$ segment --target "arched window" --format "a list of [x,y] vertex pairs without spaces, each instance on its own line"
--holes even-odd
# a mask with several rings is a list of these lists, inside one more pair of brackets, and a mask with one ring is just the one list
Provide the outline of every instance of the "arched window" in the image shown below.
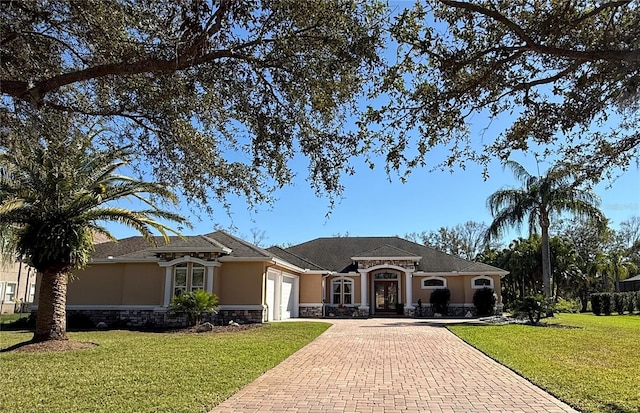
[[354,300],[353,299],[354,283],[353,279],[347,278],[336,278],[331,281],[331,303],[341,305],[349,305],[353,304]]
[[174,265],[174,287],[173,291],[176,296],[189,291],[204,290],[205,286],[205,266],[195,263],[184,262]]
[[422,289],[442,289],[447,288],[447,282],[445,278],[439,277],[428,277],[426,278],[422,278],[421,283]]
[[474,289],[489,288],[493,289],[494,287],[494,283],[492,278],[491,277],[483,276],[477,276],[479,277],[474,277],[472,280],[472,288]]

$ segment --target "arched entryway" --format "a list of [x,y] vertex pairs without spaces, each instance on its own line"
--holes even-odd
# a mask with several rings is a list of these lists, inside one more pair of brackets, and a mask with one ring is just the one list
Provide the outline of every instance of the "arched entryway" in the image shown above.
[[400,282],[400,275],[397,271],[387,270],[372,273],[372,302],[373,306],[372,313],[380,315],[387,315],[401,313],[402,304]]

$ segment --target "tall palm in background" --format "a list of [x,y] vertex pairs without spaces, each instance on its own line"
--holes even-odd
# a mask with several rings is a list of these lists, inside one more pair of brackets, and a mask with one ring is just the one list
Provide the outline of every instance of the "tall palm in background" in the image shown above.
[[596,222],[604,224],[605,219],[598,208],[600,200],[591,190],[581,188],[576,182],[574,174],[567,170],[559,167],[552,167],[545,176],[536,176],[529,174],[523,166],[514,161],[506,161],[504,167],[510,169],[522,184],[522,188],[509,188],[496,191],[487,199],[487,204],[494,218],[488,229],[485,237],[487,241],[501,236],[506,229],[512,227],[520,228],[525,221],[529,228],[530,233],[536,233],[540,228],[541,234],[543,293],[546,297],[551,297],[551,265],[549,231],[551,220],[565,212],[569,212],[577,216],[592,219]]
[[602,252],[597,255],[590,267],[590,272],[595,276],[601,276],[602,290],[607,292],[611,291],[613,286],[614,291],[619,292],[619,281],[626,279],[630,273],[638,269],[637,265],[627,256],[623,250],[617,249],[607,252]]
[[[95,149],[83,132],[77,131],[70,137],[60,138],[56,136],[34,139],[4,137],[0,150],[0,230],[8,244],[18,254],[22,254],[38,272],[41,278],[36,325],[33,341],[67,340],[65,315],[67,281],[71,272],[86,265],[93,250],[94,234],[100,233],[114,239],[102,224],[107,221],[114,221],[132,227],[140,232],[151,244],[156,244],[151,230],[156,230],[168,241],[168,233],[177,233],[159,220],[187,223],[183,217],[159,208],[153,200],[162,199],[177,203],[176,196],[163,185],[147,182],[117,174],[118,169],[127,164],[131,156],[131,149]],[[113,203],[124,198],[135,199],[147,209],[131,210],[117,206]],[[50,133],[40,128],[42,134]]]

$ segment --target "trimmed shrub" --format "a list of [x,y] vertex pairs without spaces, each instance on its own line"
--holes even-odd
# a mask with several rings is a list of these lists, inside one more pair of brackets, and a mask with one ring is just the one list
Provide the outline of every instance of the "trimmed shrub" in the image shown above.
[[437,289],[432,292],[430,296],[430,303],[432,306],[434,313],[439,313],[444,315],[448,314],[448,307],[450,300],[451,294],[449,289],[446,288],[442,289]]
[[633,314],[635,308],[636,302],[636,296],[635,292],[627,292],[626,295],[626,308],[629,314]]
[[481,289],[476,290],[473,296],[473,303],[476,309],[477,315],[482,316],[492,315],[494,311],[496,300],[493,289],[492,289],[486,287]]
[[550,302],[541,295],[536,295],[534,296],[528,296],[521,300],[517,300],[514,304],[513,315],[518,318],[528,318],[531,324],[537,324],[542,316],[548,314],[551,307]]
[[602,309],[601,294],[599,293],[594,293],[590,295],[591,301],[592,312],[596,315],[598,315],[598,316],[602,314]]
[[625,308],[626,308],[626,304],[627,294],[625,293],[614,293],[613,296],[613,303],[615,311],[620,315],[624,314]]
[[168,308],[169,315],[178,315],[182,314],[187,315],[190,325],[199,325],[203,315],[214,312],[218,304],[218,299],[216,295],[203,290],[198,290],[187,293],[184,293],[173,297]]
[[579,300],[566,300],[562,298],[558,298],[553,309],[557,312],[562,313],[576,313],[580,312],[581,308],[581,304],[580,304]]
[[601,296],[601,301],[602,313],[607,316],[612,314],[613,309],[612,294],[610,293],[601,293],[600,298]]

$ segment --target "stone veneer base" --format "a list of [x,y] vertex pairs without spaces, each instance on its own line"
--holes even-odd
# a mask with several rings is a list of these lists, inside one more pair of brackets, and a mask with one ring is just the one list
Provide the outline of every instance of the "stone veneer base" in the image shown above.
[[[188,321],[186,316],[175,316],[169,315],[166,311],[146,310],[84,310],[70,309],[66,311],[68,323],[72,328],[75,323],[79,326],[89,324],[88,321],[95,326],[102,321],[107,324],[108,328],[138,328],[145,329],[180,328],[188,325]],[[243,324],[250,323],[259,323],[263,322],[263,310],[220,310],[217,315],[214,313],[203,316],[202,322],[210,322],[215,325],[225,325],[232,321]],[[37,311],[32,311],[34,318]]]

